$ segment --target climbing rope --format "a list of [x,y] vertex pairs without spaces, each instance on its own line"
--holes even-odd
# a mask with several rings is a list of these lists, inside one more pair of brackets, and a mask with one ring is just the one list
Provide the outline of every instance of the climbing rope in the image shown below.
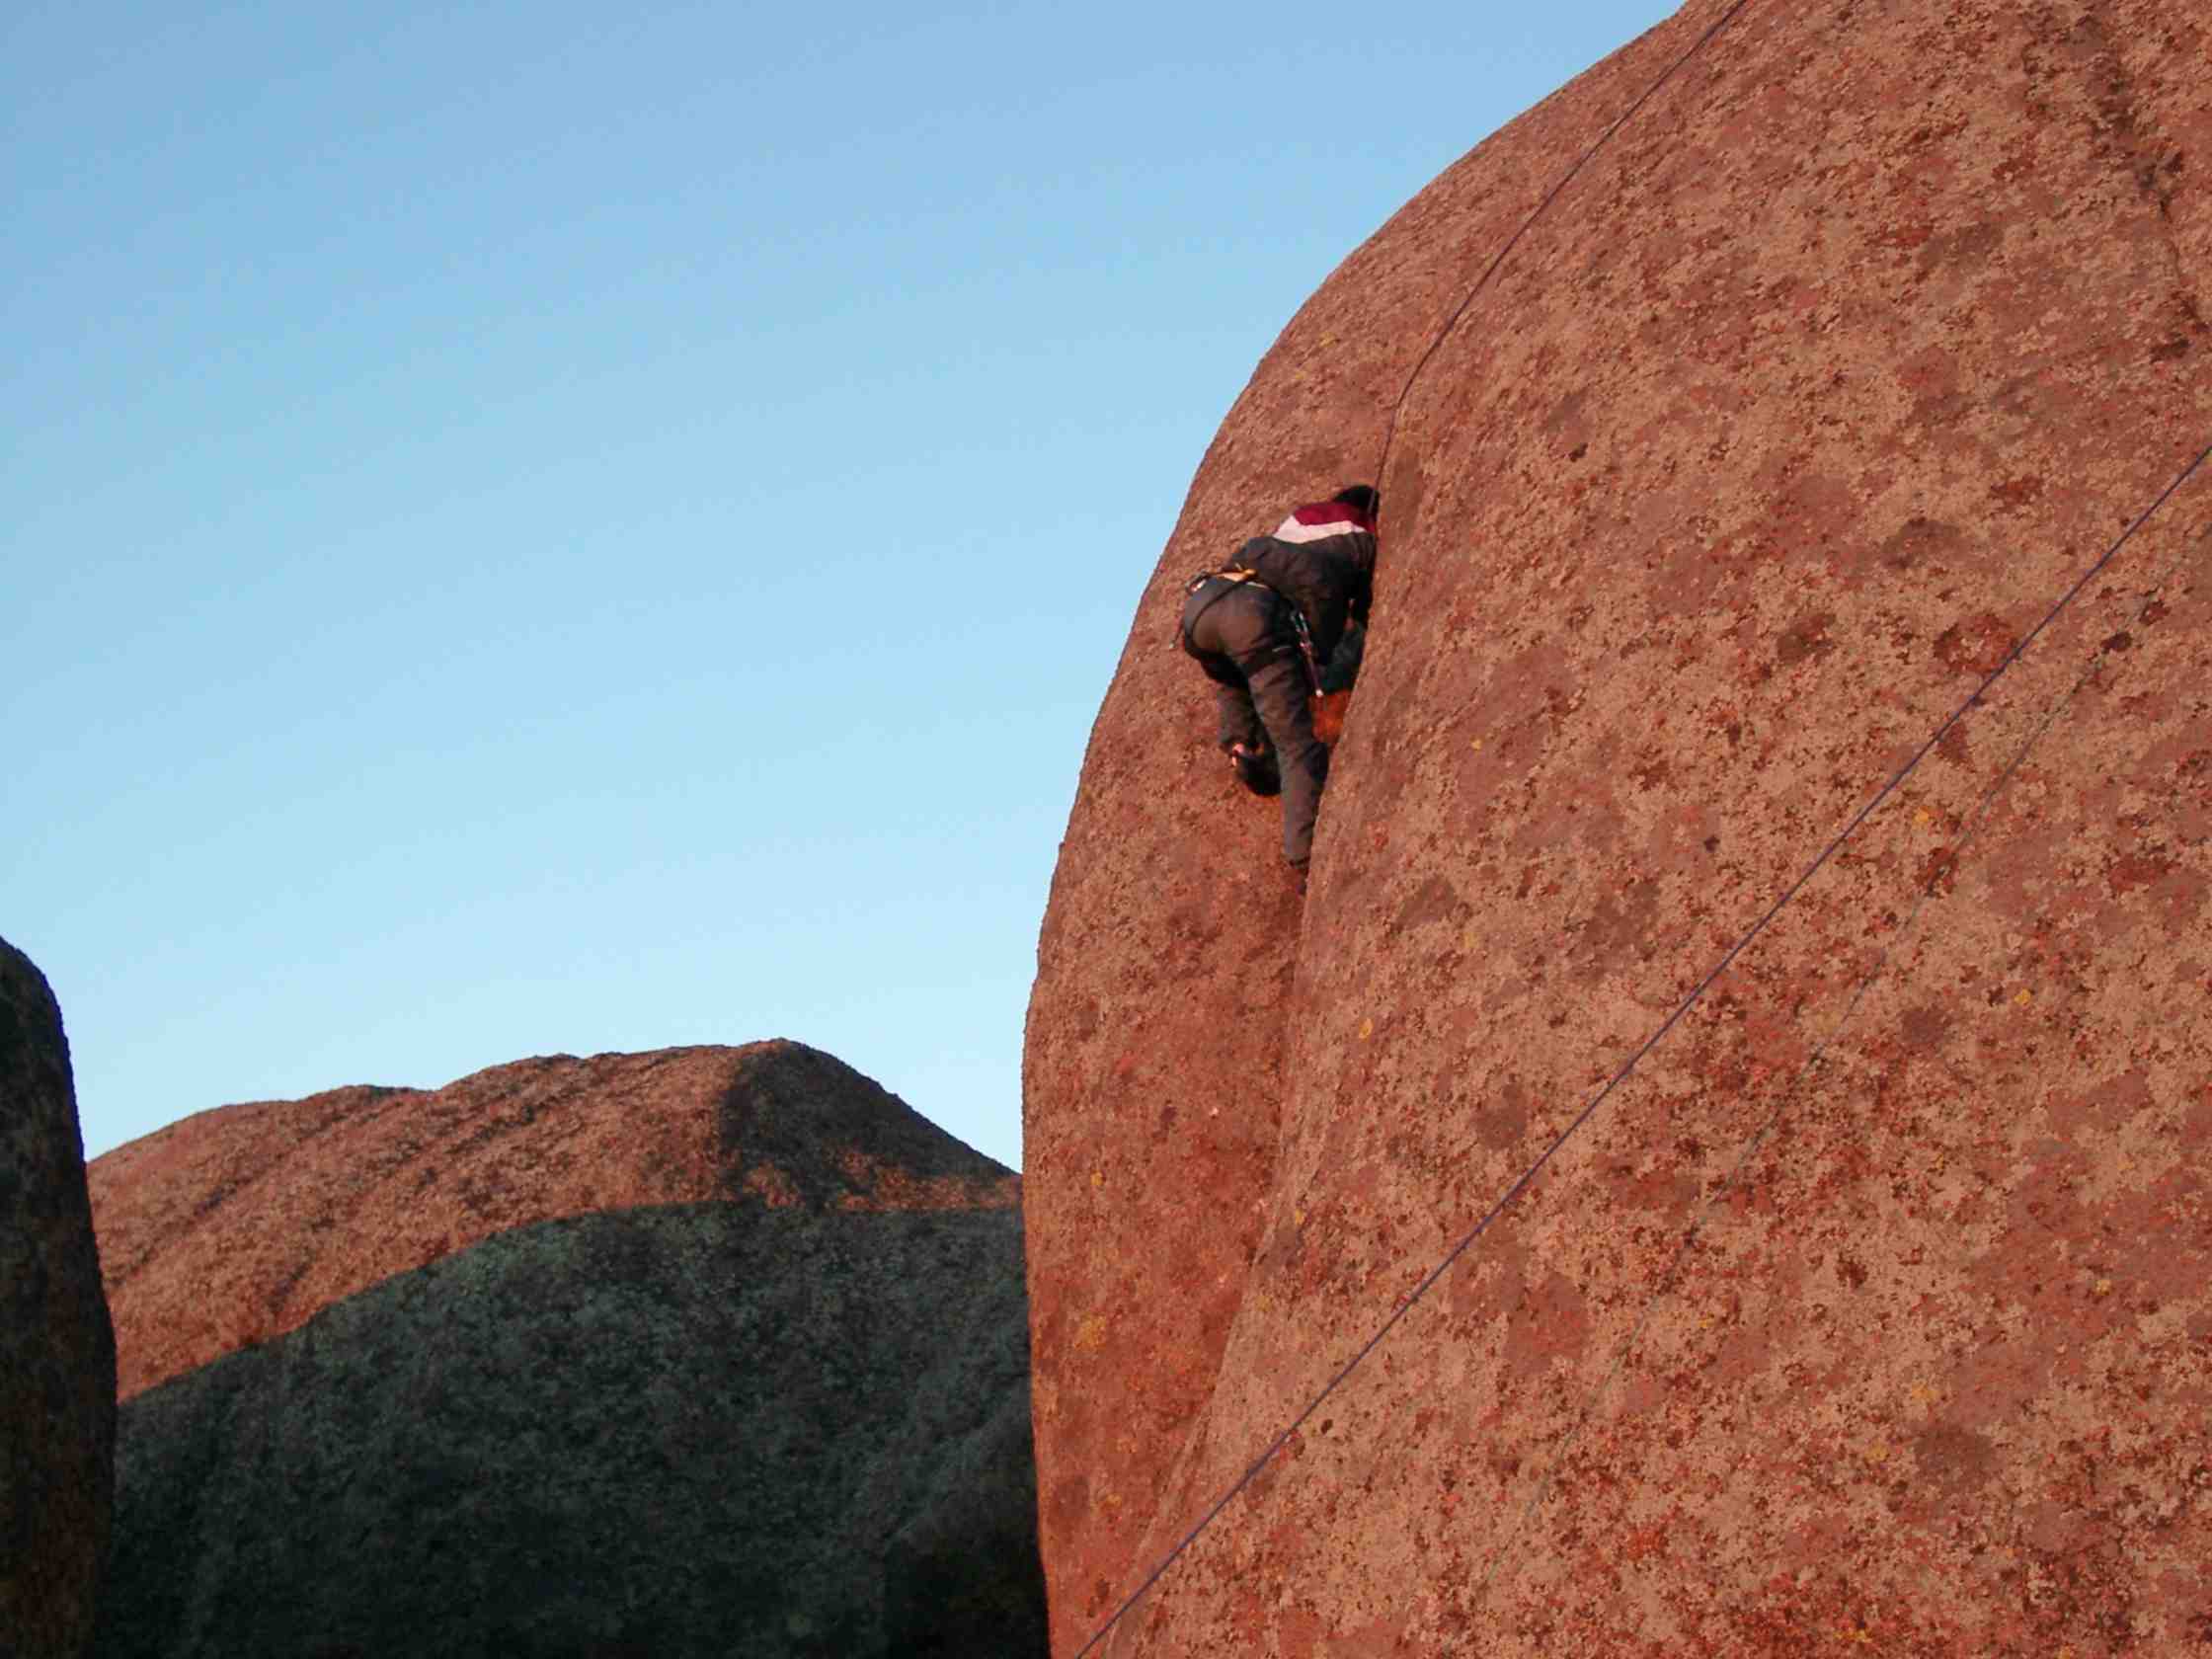
[[[1431,344],[1416,361],[1391,408],[1374,480],[1378,490],[1384,484],[1387,461],[1399,416],[1417,380],[1449,339],[1467,310],[1523,238],[1582,170],[1633,116],[1736,18],[1750,0],[1737,0],[1656,80],[1631,105],[1612,121],[1562,176],[1497,253],[1441,327]],[[1382,508],[1378,505],[1378,529]]]
[[[1960,868],[1992,806],[2035,748],[2119,647],[2116,634],[2100,643],[2081,672],[2055,701],[1967,813],[1951,854],[1916,896],[1902,923],[1859,980],[1842,1013],[1780,1092],[1773,1110],[1746,1140],[1732,1167],[1698,1209],[1662,1273],[1636,1323],[1602,1382],[1586,1397],[1581,1414],[1561,1442],[1509,1537],[1508,1547],[1495,1556],[1476,1596],[1477,1605],[1554,1488],[1569,1453],[1635,1352],[1660,1304],[1672,1294],[1677,1273],[1717,1205],[1735,1189],[1760,1148],[1781,1121],[1805,1080],[1819,1067],[1829,1050],[1851,1024],[1869,990],[1884,975],[1899,946],[1913,935],[1921,914],[1945,880]],[[2126,543],[2212,454],[2211,445],[2184,469],[2043,619],[2036,632],[2048,626]],[[2122,633],[2141,627],[2156,597],[2188,559],[2187,546],[2145,589]],[[2025,649],[2026,638],[1938,731],[1937,738],[1973,706],[2006,666]],[[2191,545],[2212,547],[2212,528]],[[1933,739],[1904,770],[1908,771],[1933,748]]]

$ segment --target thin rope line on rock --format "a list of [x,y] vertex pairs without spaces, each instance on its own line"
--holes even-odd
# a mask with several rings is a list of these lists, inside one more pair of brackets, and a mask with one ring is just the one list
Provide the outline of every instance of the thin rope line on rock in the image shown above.
[[[1949,857],[1918,894],[1900,928],[1880,949],[1872,966],[1860,979],[1843,1012],[1782,1090],[1773,1110],[1747,1140],[1729,1171],[1705,1198],[1667,1263],[1640,1316],[1604,1378],[1588,1397],[1580,1417],[1559,1444],[1545,1473],[1477,1590],[1476,1606],[1486,1600],[1492,1582],[1554,1489],[1574,1444],[1612,1391],[1662,1304],[1671,1294],[1677,1273],[1719,1203],[1730,1194],[1802,1086],[1854,1019],[1865,997],[1917,926],[1921,914],[1946,879],[1954,879],[1969,848],[1980,835],[1986,814],[2044,737],[2116,651],[2109,637],[2093,652],[2085,669],[2056,700],[1969,811],[1963,831]],[[2192,548],[2212,538],[2189,544],[2157,575],[2126,623],[2127,630],[2140,626],[2156,596],[2184,565]],[[2194,472],[2212,448],[2187,470]]]
[[2209,443],[2077,579],[2032,628],[2019,638],[1974,689],[1856,813],[1616,1071],[1481,1218],[1400,1301],[1389,1315],[1141,1582],[1076,1652],[1075,1659],[1090,1653],[1226,1508],[1520,1194],[1525,1191],[1648,1055],[1702,998],[1705,992],[1919,766],[1936,747],[2083,592],[2168,501],[2212,457]]
[[1592,142],[1504,244],[1441,327],[1433,341],[1413,366],[1391,408],[1375,477],[1375,488],[1382,488],[1398,418],[1418,379],[1449,339],[1469,307],[1517,245],[1581,171],[1633,116],[1743,10],[1749,0],[1738,0]]

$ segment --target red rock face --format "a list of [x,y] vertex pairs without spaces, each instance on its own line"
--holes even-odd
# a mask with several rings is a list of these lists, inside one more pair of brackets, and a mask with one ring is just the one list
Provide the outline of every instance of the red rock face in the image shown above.
[[571,1215],[751,1194],[772,1205],[870,1211],[1018,1207],[1019,1179],[959,1143],[834,1058],[792,1042],[527,1061],[489,1069],[434,1091],[347,1087],[295,1101],[235,1105],[199,1114],[106,1154],[88,1166],[93,1213],[117,1334],[118,1394],[124,1398],[229,1352],[297,1327],[326,1305],[514,1226]]
[[[2180,486],[1954,725],[1944,724],[2212,439],[2212,32],[2185,6],[1753,0],[1700,47],[1725,6],[1697,4],[1536,108],[1444,175],[1337,271],[1261,364],[1202,466],[1097,723],[1047,916],[1027,1040],[1025,1158],[1041,1513],[1058,1655],[1070,1654],[1563,1133],[1564,1145],[1100,1647],[1111,1654],[1429,1655],[2182,1652],[2212,1636],[2212,466]],[[1315,491],[1378,474],[1385,497],[1376,628],[1326,799],[1303,916],[1272,869],[1272,806],[1238,798],[1208,748],[1206,690],[1170,640],[1180,578]],[[1852,833],[1675,1024],[1669,1018],[1847,828]],[[1546,193],[1686,53],[1693,53],[1534,219]],[[1667,1033],[1582,1123],[1577,1118],[1662,1027]]]

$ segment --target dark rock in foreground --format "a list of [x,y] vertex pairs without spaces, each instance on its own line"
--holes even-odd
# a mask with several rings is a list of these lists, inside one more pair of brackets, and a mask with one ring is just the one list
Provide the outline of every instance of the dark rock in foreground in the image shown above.
[[122,1407],[115,1560],[96,1650],[103,1659],[375,1655],[833,1656],[1044,1654],[1044,1604],[1035,1529],[1019,1212],[867,1213],[738,1202],[670,1206],[560,1220],[512,1230],[334,1304],[300,1328],[141,1393]]
[[0,1654],[65,1659],[85,1651],[111,1517],[115,1435],[115,1342],[94,1240],[67,1045],[57,1004],[40,972],[22,953],[0,940]]

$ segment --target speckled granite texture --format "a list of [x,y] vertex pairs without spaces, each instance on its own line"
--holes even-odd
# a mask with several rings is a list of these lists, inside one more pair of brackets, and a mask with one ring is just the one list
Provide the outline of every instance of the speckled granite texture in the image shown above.
[[36,1659],[73,1659],[87,1648],[111,1528],[116,1425],[114,1334],[102,1293],[67,1043],[58,1006],[42,974],[22,952],[0,939],[0,1654]]
[[96,1659],[293,1659],[300,1655],[653,1659],[1042,1659],[1044,1596],[1036,1552],[1018,1211],[823,1212],[743,1200],[584,1216],[513,1229],[330,1306],[302,1327],[141,1393],[122,1405],[114,1565],[102,1603]]
[[[1413,375],[1483,269],[1580,156],[1726,9],[1696,3],[1485,141],[1356,251],[1293,321],[1225,421],[1150,583],[1093,735],[1044,928],[1025,1058],[1025,1168],[1042,1525],[1057,1655],[1071,1656],[1142,1576],[2212,436],[2212,29],[2181,4],[1752,0],[1566,186]],[[1383,1655],[2199,1654],[2212,1630],[2212,468],[2182,487],[1922,762],[1103,1646],[1114,1655],[1364,1659]],[[1206,687],[1172,646],[1179,578],[1314,491],[1379,473],[1384,497],[1376,625],[1326,800],[1304,912],[1272,867],[1272,804],[1240,799],[1208,749]]]
[[869,1211],[1018,1207],[1019,1181],[831,1056],[794,1042],[529,1060],[491,1068],[435,1090],[346,1087],[298,1100],[231,1105],[197,1115],[103,1155],[90,1165],[90,1189],[118,1342],[121,1396],[296,1327],[325,1305],[516,1225],[559,1217],[657,1204],[751,1195],[774,1207]]

